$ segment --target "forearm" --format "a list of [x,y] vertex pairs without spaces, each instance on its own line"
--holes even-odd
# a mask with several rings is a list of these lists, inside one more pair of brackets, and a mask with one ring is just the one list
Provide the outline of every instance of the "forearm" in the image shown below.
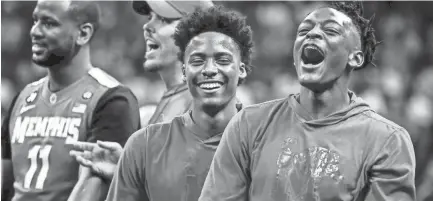
[[104,201],[107,195],[109,187],[109,184],[108,184],[98,176],[90,176],[85,182],[85,183],[78,194],[77,195],[77,199],[75,200],[84,201]]
[[74,188],[67,201],[101,201],[105,200],[108,191],[109,185],[103,179],[98,176],[92,174],[89,168],[86,168],[81,166],[80,168],[80,172],[79,179]]

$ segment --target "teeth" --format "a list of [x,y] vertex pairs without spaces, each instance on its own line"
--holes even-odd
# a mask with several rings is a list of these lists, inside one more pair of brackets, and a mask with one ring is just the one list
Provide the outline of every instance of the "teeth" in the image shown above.
[[201,86],[199,87],[206,89],[211,89],[220,87],[222,85],[219,83],[204,83],[199,85]]
[[313,49],[319,51],[321,55],[322,54],[323,56],[323,54],[320,48],[319,48],[314,45],[306,45],[304,49]]
[[311,45],[307,45],[305,48],[313,49],[318,50],[320,49],[315,46]]
[[148,40],[147,42],[146,40],[146,44],[148,48],[147,49],[151,50],[156,49],[158,45],[154,43],[153,42]]

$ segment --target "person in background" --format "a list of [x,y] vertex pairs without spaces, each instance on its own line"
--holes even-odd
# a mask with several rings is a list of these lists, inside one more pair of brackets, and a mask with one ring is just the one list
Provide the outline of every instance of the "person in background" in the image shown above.
[[214,6],[212,2],[208,0],[194,1],[149,1],[137,0],[132,2],[132,6],[134,11],[139,14],[148,17],[148,21],[143,26],[143,32],[146,45],[146,52],[144,58],[145,60],[143,64],[144,69],[149,72],[158,72],[167,89],[164,93],[148,123],[145,125],[169,121],[175,117],[184,113],[190,109],[192,98],[187,89],[186,83],[182,81],[182,76],[181,67],[182,63],[178,58],[179,49],[174,43],[173,35],[175,32],[175,28],[179,21],[183,17],[188,13],[193,12],[195,8],[206,8]]

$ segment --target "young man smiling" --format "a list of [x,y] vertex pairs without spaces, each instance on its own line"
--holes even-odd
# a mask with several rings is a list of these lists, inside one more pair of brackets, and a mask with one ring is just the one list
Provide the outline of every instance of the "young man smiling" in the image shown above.
[[227,11],[222,7],[218,6],[203,10],[199,10],[189,15],[179,23],[175,36],[176,45],[180,47],[180,57],[184,63],[183,70],[186,82],[193,99],[192,110],[168,122],[150,125],[133,134],[127,144],[118,164],[110,189],[107,201],[120,200],[128,201],[137,200],[168,200],[191,201],[197,200],[199,196],[215,151],[218,145],[225,127],[233,116],[237,113],[237,106],[236,91],[237,87],[247,76],[253,44],[252,39],[252,32],[244,17],[234,11]]
[[410,137],[405,129],[375,113],[365,102],[347,88],[352,71],[363,68],[371,62],[375,50],[376,42],[371,22],[363,17],[362,4],[358,2],[331,3],[329,7],[320,8],[309,14],[299,26],[293,52],[297,74],[302,87],[299,94],[245,108],[234,117],[227,127],[215,155],[199,201],[221,201],[248,200],[252,201],[311,200],[331,201],[344,200],[416,200],[414,180],[415,170],[415,160],[413,147]]

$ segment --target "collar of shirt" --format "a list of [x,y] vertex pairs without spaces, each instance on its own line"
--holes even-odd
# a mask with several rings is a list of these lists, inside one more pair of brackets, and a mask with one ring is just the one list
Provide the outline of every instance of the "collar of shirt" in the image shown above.
[[190,109],[189,111],[183,114],[182,117],[183,118],[185,127],[193,133],[203,141],[203,143],[208,144],[216,143],[218,144],[221,139],[223,132],[213,132],[206,131],[194,122],[191,116],[192,115],[192,111]]

